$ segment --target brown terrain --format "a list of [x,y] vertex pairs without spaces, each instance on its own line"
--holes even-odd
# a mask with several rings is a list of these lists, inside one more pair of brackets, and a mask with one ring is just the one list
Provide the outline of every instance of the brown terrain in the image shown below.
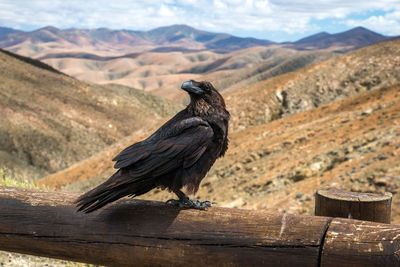
[[191,52],[172,52],[168,53],[156,52],[139,53],[134,55],[108,59],[107,58],[93,59],[47,56],[42,61],[63,72],[82,80],[94,83],[105,84],[112,82],[152,92],[154,94],[180,101],[184,98],[184,94],[175,89],[180,87],[181,82],[190,79],[211,81],[222,90],[239,82],[241,86],[246,85],[288,72],[331,57],[336,54],[325,51],[298,51],[291,49],[276,47],[252,47],[249,48],[222,54],[211,51]]
[[[215,201],[221,206],[271,210],[313,214],[313,195],[316,189],[327,186],[335,186],[350,190],[368,192],[378,192],[389,191],[394,193],[393,221],[400,224],[400,214],[396,208],[400,203],[398,196],[400,181],[398,164],[400,148],[400,39],[368,47],[283,75],[250,85],[244,88],[225,93],[227,104],[232,115],[230,147],[226,156],[218,161],[203,182],[196,197]],[[103,181],[113,172],[111,159],[121,149],[131,143],[142,139],[151,132],[143,132],[139,135],[132,135],[89,159],[40,180],[42,184],[68,191],[84,191]],[[141,198],[165,201],[173,196],[169,192],[155,190]]]
[[79,81],[59,72],[40,62],[0,51],[0,113],[5,115],[0,118],[0,166],[6,166],[17,176],[35,178],[61,170],[76,162],[87,158],[135,131],[144,129],[163,119],[172,115],[179,109],[179,105],[158,97],[130,88],[117,85],[100,86]]

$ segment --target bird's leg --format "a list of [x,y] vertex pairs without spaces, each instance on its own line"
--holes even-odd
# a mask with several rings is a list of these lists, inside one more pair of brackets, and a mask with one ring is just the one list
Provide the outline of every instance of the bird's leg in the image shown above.
[[183,208],[190,209],[197,209],[204,210],[207,208],[213,206],[211,205],[216,203],[215,202],[205,201],[193,200],[188,197],[180,190],[175,190],[174,193],[178,196],[179,200],[171,199],[165,203],[169,204]]

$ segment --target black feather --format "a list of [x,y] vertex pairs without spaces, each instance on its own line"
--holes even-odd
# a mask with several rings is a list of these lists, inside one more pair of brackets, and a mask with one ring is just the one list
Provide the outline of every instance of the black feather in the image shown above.
[[92,190],[80,196],[76,202],[79,211],[91,212],[102,207],[107,204],[125,196],[138,196],[146,193],[156,187],[167,188],[175,193],[185,185],[190,193],[196,193],[200,183],[217,158],[223,155],[227,149],[228,139],[227,140],[229,115],[222,97],[214,87],[209,82],[200,82],[190,81],[194,89],[181,87],[188,91],[191,98],[190,104],[161,127],[147,139],[126,148],[112,160],[116,162],[114,167],[120,169],[105,182]]

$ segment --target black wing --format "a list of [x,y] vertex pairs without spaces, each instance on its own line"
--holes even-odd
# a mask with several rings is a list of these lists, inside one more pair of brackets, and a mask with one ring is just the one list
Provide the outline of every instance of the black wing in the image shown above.
[[213,138],[214,132],[208,123],[200,118],[196,117],[171,123],[167,123],[146,140],[135,144],[127,148],[114,158],[116,168],[123,168],[102,184],[81,196],[77,201],[78,209],[87,212],[91,212],[109,203],[127,195],[140,195],[147,192],[155,187],[152,178],[165,174],[178,168],[186,168],[192,166],[201,157]]
[[112,160],[116,162],[114,168],[125,168],[129,167],[130,176],[139,178],[145,175],[159,176],[179,167],[187,168],[193,165],[201,156],[207,148],[213,138],[214,132],[208,123],[199,117],[192,117],[178,122],[170,127],[162,127],[154,134],[144,141],[137,143],[125,149]]

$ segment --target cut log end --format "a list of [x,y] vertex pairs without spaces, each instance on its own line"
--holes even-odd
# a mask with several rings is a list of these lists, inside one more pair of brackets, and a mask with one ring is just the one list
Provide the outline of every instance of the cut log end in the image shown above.
[[315,215],[320,216],[338,217],[351,219],[355,219],[386,223],[390,223],[391,217],[391,210],[392,194],[387,192],[382,194],[351,192],[335,188],[331,188],[327,189],[321,189],[316,192],[315,209]]

